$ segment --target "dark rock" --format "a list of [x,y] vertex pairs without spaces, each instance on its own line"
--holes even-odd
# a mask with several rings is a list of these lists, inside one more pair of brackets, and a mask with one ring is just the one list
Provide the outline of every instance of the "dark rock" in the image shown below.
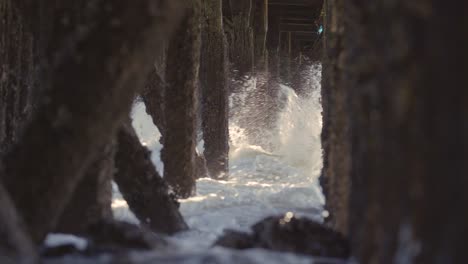
[[[132,252],[136,251],[147,252],[155,251],[159,252],[163,251],[167,251],[176,247],[162,237],[154,233],[143,226],[142,227],[129,223],[115,220],[105,219],[89,226],[86,234],[87,244],[86,248],[81,249],[72,244],[65,244],[51,247],[44,245],[40,250],[41,255],[44,259],[53,260],[59,260],[64,257],[78,258],[92,258],[104,255],[118,256],[119,261],[128,256]],[[124,261],[123,263],[128,263]]]
[[45,247],[40,250],[40,253],[42,257],[48,258],[61,257],[67,255],[78,253],[80,252],[78,248],[75,245],[71,244],[63,244],[65,245],[61,245],[52,247]]
[[88,249],[90,251],[104,252],[105,251],[118,251],[122,249],[152,250],[155,249],[167,249],[171,244],[163,238],[157,235],[151,231],[143,227],[140,227],[136,225],[121,221],[111,220],[103,220],[90,226],[88,234],[90,238],[90,245]]
[[228,248],[239,249],[247,249],[255,247],[254,239],[252,235],[246,233],[233,230],[224,230],[224,234],[215,242],[215,245]]
[[252,226],[252,234],[227,230],[224,235],[215,242],[216,246],[239,249],[256,248],[270,249],[271,250],[324,257],[339,258],[347,259],[350,255],[350,248],[347,240],[339,233],[315,221],[305,218],[296,218],[291,212],[283,216],[276,216],[268,217]]

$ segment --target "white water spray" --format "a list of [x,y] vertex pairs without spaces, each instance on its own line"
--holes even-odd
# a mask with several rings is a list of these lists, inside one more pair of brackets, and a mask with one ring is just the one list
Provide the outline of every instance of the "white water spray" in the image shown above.
[[[247,231],[251,225],[267,216],[292,212],[299,216],[304,215],[321,221],[321,213],[324,200],[317,180],[322,166],[322,152],[320,138],[322,124],[320,98],[320,64],[311,67],[307,74],[308,96],[300,97],[289,87],[282,85],[279,92],[283,102],[283,108],[277,114],[276,124],[267,131],[258,128],[255,136],[269,144],[270,148],[252,144],[251,135],[247,135],[246,125],[256,126],[256,122],[262,120],[262,112],[236,111],[230,118],[230,175],[228,181],[217,181],[205,178],[197,181],[197,195],[181,201],[181,211],[191,229],[171,238],[179,247],[178,252],[206,252],[225,228]],[[162,163],[159,158],[160,145],[157,130],[145,112],[143,104],[139,104],[134,109],[134,125],[142,142],[153,151],[153,161],[161,172]],[[251,110],[268,108],[264,99],[264,94],[256,94],[255,88],[258,83],[253,78],[246,86],[245,93],[239,96],[236,103],[242,105]],[[116,218],[136,221],[126,207],[125,203],[117,193],[114,200],[114,213]],[[250,122],[241,123],[243,116],[256,114]]]

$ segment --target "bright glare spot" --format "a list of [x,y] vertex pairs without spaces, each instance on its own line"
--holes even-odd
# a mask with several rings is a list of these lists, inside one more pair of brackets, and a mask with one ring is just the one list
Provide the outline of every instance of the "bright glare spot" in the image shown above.
[[191,197],[187,199],[179,201],[182,203],[191,202],[201,202],[207,199],[209,197],[207,196],[194,196],[196,197]]
[[252,186],[267,187],[272,187],[272,184],[262,183],[251,181],[248,182],[244,185],[248,186]]
[[127,202],[123,199],[115,199],[112,201],[112,205],[111,205],[113,209],[125,207],[128,207]]
[[325,209],[322,213],[322,217],[325,218],[329,217],[329,212],[326,210]]
[[288,212],[285,214],[284,221],[288,223],[289,223],[294,216],[294,213],[290,212]]

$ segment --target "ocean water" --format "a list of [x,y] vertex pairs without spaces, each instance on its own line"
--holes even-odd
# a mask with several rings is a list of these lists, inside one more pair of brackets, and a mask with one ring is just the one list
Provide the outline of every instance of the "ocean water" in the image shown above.
[[[190,229],[167,238],[174,244],[174,251],[161,253],[139,253],[132,257],[140,263],[279,263],[344,263],[339,261],[314,258],[287,253],[271,252],[259,249],[241,251],[212,247],[213,242],[222,234],[224,229],[248,231],[250,226],[268,216],[291,212],[299,216],[306,216],[319,221],[323,220],[324,198],[318,182],[318,178],[322,167],[322,150],[320,136],[322,125],[320,94],[321,65],[313,65],[304,73],[308,92],[306,96],[298,96],[291,87],[281,85],[278,96],[281,101],[281,109],[276,113],[274,124],[263,130],[259,128],[253,132],[241,121],[254,113],[247,111],[238,111],[230,117],[230,163],[229,180],[221,181],[204,178],[198,180],[196,195],[188,199],[180,200],[181,205],[180,209]],[[160,159],[160,151],[162,147],[159,142],[160,134],[145,111],[145,106],[141,102],[135,104],[133,111],[133,124],[142,143],[152,151],[152,159],[159,172],[163,172],[163,165]],[[251,109],[266,103],[261,94],[256,94],[257,79],[253,78],[246,82],[245,92],[231,101],[237,101],[237,108]],[[131,222],[139,223],[114,185],[113,209],[115,218]],[[255,118],[261,121],[263,112],[257,110]],[[198,151],[203,152],[203,142],[199,142]],[[266,144],[254,144],[260,142]]]

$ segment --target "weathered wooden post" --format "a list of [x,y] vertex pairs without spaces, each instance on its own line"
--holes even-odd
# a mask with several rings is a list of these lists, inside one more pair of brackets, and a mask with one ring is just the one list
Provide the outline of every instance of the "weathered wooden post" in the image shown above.
[[271,130],[275,125],[278,111],[280,107],[280,103],[278,99],[278,94],[280,87],[280,18],[279,14],[273,12],[269,12],[268,19],[268,27],[267,42],[266,44],[268,52],[268,71],[266,83],[262,88],[266,91],[262,91],[265,99],[265,104],[264,117],[262,121],[264,129]]
[[301,70],[302,62],[302,58],[300,41],[298,38],[297,34],[293,32],[291,36],[291,86],[296,92],[298,95],[302,85],[302,74]]
[[[8,191],[4,188],[3,184],[0,180],[0,238],[1,236],[0,245],[0,262],[5,263],[17,263],[34,264],[38,262],[38,257],[37,250],[24,225],[23,219],[16,209],[15,206],[9,196]],[[0,163],[0,179],[3,179],[3,169]]]
[[[231,24],[228,31],[229,55],[233,67],[232,71],[234,79],[239,80],[248,78],[253,74],[254,60],[253,30],[251,26],[252,4],[252,0],[237,0],[235,1],[230,1],[232,17],[230,19]],[[235,90],[240,87],[231,87]]]
[[167,85],[164,97],[165,103],[164,119],[165,125],[164,146],[162,150],[162,159],[164,163],[164,177],[178,197],[186,198],[193,194],[195,190],[195,186],[196,166],[195,162],[196,144],[196,106],[199,72],[201,38],[200,25],[200,0],[187,2],[187,11],[182,22],[173,35],[168,47],[166,77]]
[[96,158],[87,169],[85,175],[76,188],[72,196],[60,218],[54,231],[62,233],[79,234],[86,233],[88,226],[104,219],[112,219],[113,216],[111,207],[112,199],[112,181],[115,170],[115,164],[114,160],[115,152],[115,142],[113,141],[105,145],[98,153]]
[[[6,153],[9,148],[15,143],[21,133],[21,129],[28,120],[32,111],[32,96],[37,87],[37,76],[36,72],[37,68],[37,53],[35,47],[38,46],[38,41],[33,38],[33,33],[29,24],[31,18],[25,16],[25,10],[18,9],[16,1],[12,0],[5,0],[0,3],[0,29],[0,100],[0,155]],[[31,16],[38,10],[32,9],[27,11]]]
[[269,92],[270,90],[271,95],[276,96],[277,88],[276,86],[279,84],[280,70],[280,16],[278,13],[270,12],[268,18],[269,23],[268,26],[267,42],[268,58],[269,79],[270,83]]
[[468,176],[467,152],[468,148],[468,96],[467,83],[468,55],[466,3],[454,1],[449,4],[443,0],[417,2],[412,7],[398,8],[405,6],[408,1],[400,0],[391,4],[369,0],[365,1],[327,0],[326,50],[329,62],[324,67],[324,117],[325,173],[328,207],[333,217],[332,226],[350,235],[355,257],[361,263],[405,263],[426,264],[467,262],[466,239],[468,235]]
[[147,226],[155,232],[160,233],[170,234],[187,229],[188,227],[178,209],[178,203],[175,198],[169,192],[169,187],[163,178],[161,178],[151,160],[151,153],[146,147],[142,146],[129,120],[122,125],[117,134],[117,140],[118,148],[115,156],[116,166],[115,180],[123,196],[127,202],[130,208],[143,225]]
[[268,0],[253,0],[253,9],[252,16],[254,35],[254,58],[255,72],[265,72],[267,69],[267,56],[266,45],[268,26]]
[[348,215],[349,211],[350,171],[351,162],[350,149],[350,133],[348,111],[347,104],[348,92],[342,83],[341,70],[338,65],[338,58],[343,50],[342,41],[343,36],[342,7],[340,1],[334,0],[326,0],[324,5],[326,12],[324,26],[325,24],[325,42],[326,50],[322,64],[323,69],[322,84],[322,103],[323,111],[322,146],[324,150],[324,161],[321,178],[321,183],[327,200],[326,207],[330,214],[328,220],[334,228],[347,235],[349,228],[349,219]]
[[292,52],[292,41],[291,32],[281,32],[280,35],[280,74],[281,80],[283,83],[290,84],[291,82],[291,74]]
[[[180,1],[142,1],[130,4],[122,0],[116,0],[111,2],[104,1],[79,1],[79,3],[57,2],[44,19],[51,19],[49,44],[40,60],[51,63],[43,65],[47,69],[46,96],[37,110],[34,117],[14,146],[4,157],[5,172],[4,183],[20,215],[24,217],[27,230],[35,243],[40,243],[49,231],[53,230],[75,189],[107,140],[114,135],[122,120],[129,112],[136,91],[143,86],[144,80],[154,60],[152,51],[171,30],[179,15],[175,7]],[[29,1],[21,1],[21,11],[35,13],[28,8],[38,8],[36,4]],[[83,27],[87,28],[86,34],[82,34]],[[118,24],[114,23],[116,17],[120,18]],[[77,11],[76,6],[84,8]]]
[[203,16],[202,31],[202,45],[201,54],[200,77],[202,100],[202,124],[204,139],[204,153],[208,169],[210,176],[216,179],[220,179],[227,178],[229,163],[228,156],[229,158],[229,106],[228,102],[229,98],[228,71],[228,63],[226,41],[223,28],[222,0],[202,0],[202,12]]

